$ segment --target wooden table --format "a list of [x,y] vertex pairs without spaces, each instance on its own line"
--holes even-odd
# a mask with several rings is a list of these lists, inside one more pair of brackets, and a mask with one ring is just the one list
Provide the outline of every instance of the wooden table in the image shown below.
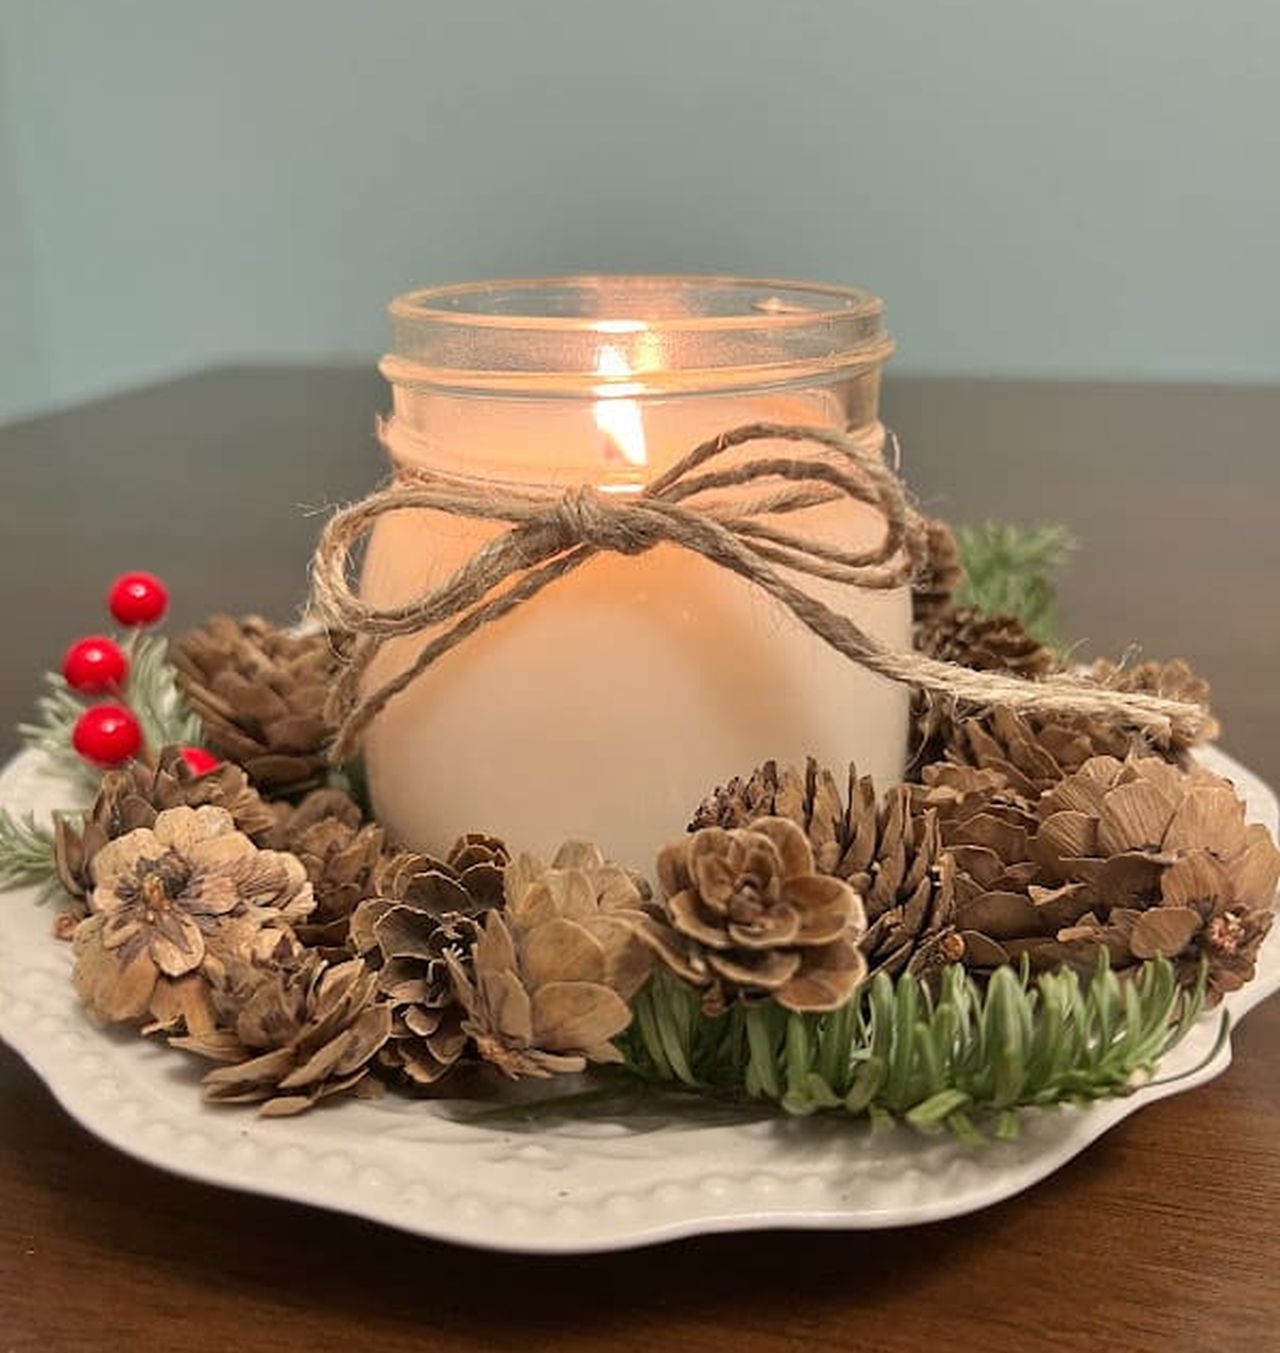
[[[425,1242],[348,1219],[175,1180],[113,1152],[76,1127],[14,1055],[0,1051],[0,1350],[405,1349],[821,1350],[1280,1349],[1280,1000],[1254,1013],[1235,1036],[1235,1065],[1210,1087],[1148,1107],[1030,1193],[981,1214],[917,1230],[867,1234],[760,1234],[704,1239],[614,1256],[549,1260],[498,1257]],[[1280,390],[900,380],[887,392],[888,416],[903,436],[910,478],[926,504],[959,521],[979,516],[1066,521],[1083,545],[1064,590],[1069,631],[1111,653],[1140,638],[1151,655],[1186,654],[1214,680],[1228,748],[1280,783],[1280,612],[1277,608]],[[173,588],[176,625],[214,609],[260,609],[285,619],[300,600],[316,519],[301,512],[359,494],[380,472],[370,418],[384,397],[371,371],[282,369],[217,371],[0,431],[0,569],[7,591],[7,655],[0,673],[0,722],[7,728],[28,709],[39,667],[55,664],[70,637],[102,627],[101,595],[110,575],[139,566],[162,572]]]

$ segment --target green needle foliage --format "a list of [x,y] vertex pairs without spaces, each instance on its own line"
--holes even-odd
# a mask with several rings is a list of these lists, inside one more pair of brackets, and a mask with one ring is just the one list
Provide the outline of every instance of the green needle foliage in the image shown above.
[[1160,1059],[1181,1039],[1204,1007],[1204,978],[1190,991],[1179,986],[1167,959],[1152,959],[1132,980],[1120,981],[1109,967],[1104,959],[1087,983],[1068,968],[1035,978],[1011,968],[997,969],[983,989],[957,964],[942,971],[936,994],[909,974],[894,981],[881,973],[852,1001],[832,1014],[795,1014],[772,1003],[736,1006],[715,1019],[703,1015],[697,993],[662,971],[644,988],[635,1005],[635,1021],[618,1043],[629,1068],[647,1079],[776,1102],[794,1115],[835,1110],[881,1122],[899,1121],[923,1132],[949,1131],[967,1142],[981,1141],[980,1122],[993,1122],[996,1137],[1016,1137],[1018,1108],[1075,1105],[1130,1093],[1149,1079]]
[[[199,745],[203,733],[198,719],[189,709],[167,657],[167,641],[157,634],[131,634],[123,646],[129,659],[129,673],[119,699],[133,711],[141,726],[145,745],[155,750],[171,744]],[[76,722],[90,702],[71,689],[60,673],[45,673],[46,691],[36,701],[36,720],[19,726],[18,732],[28,746],[42,750],[88,796],[96,791],[101,772],[86,763],[75,751],[71,737]]]
[[1044,644],[1057,643],[1057,607],[1054,577],[1076,545],[1067,530],[1059,525],[1041,525],[1025,528],[1005,523],[990,522],[954,528],[966,577],[957,593],[956,604],[988,614],[1011,614],[1017,616],[1031,635]]
[[37,823],[33,815],[17,818],[0,808],[0,889],[39,885],[45,895],[57,885],[54,859],[54,842],[52,832],[46,827]]

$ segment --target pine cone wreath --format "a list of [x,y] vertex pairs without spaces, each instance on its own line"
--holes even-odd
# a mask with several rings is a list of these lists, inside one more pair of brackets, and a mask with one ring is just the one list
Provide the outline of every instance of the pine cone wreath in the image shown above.
[[313,888],[316,906],[308,920],[296,928],[300,939],[309,946],[338,950],[346,943],[351,914],[358,904],[376,893],[378,872],[385,862],[385,832],[375,823],[366,824],[359,806],[345,792],[336,789],[320,789],[307,794],[297,806],[277,805],[278,818],[270,844],[298,857]]
[[933,518],[926,521],[926,560],[912,586],[913,618],[918,624],[927,622],[952,605],[954,595],[964,578],[959,546],[953,531],[943,520]]
[[302,633],[278,629],[261,618],[217,615],[181,637],[172,649],[172,660],[185,696],[202,721],[210,749],[243,767],[252,782],[268,797],[290,796],[322,782],[326,769],[326,751],[333,732],[324,713],[336,666],[329,639],[322,633]]
[[915,625],[915,647],[929,656],[976,670],[1007,673],[1032,680],[1039,679],[1060,667],[1055,653],[1030,635],[1019,618],[1012,615],[989,615],[972,608],[956,608],[947,606]]
[[413,905],[384,898],[370,898],[359,905],[351,919],[351,946],[376,969],[378,989],[391,1007],[391,1035],[378,1054],[380,1063],[421,1086],[437,1083],[459,1062],[471,1041],[463,1026],[466,1013],[456,995],[447,959],[449,955],[469,971],[472,951],[480,938],[485,912],[481,909],[437,915]]
[[104,844],[137,828],[153,826],[160,813],[170,808],[212,806],[228,810],[237,829],[258,844],[265,844],[275,825],[274,813],[251,786],[241,768],[225,762],[216,769],[200,775],[193,771],[176,746],[163,749],[154,767],[137,760],[104,775],[95,800],[81,822],[68,815],[58,815],[55,825],[55,862],[59,879],[67,893],[82,904],[92,886],[90,868],[94,857]]
[[788,818],[764,817],[743,828],[706,827],[661,851],[657,868],[663,895],[638,932],[666,966],[685,981],[703,989],[705,1009],[716,1014],[737,998],[770,998],[796,1012],[832,1010],[845,1003],[866,976],[867,964],[858,946],[867,926],[861,898],[846,881],[816,871],[813,851],[803,830]]
[[588,1063],[621,1060],[611,1041],[631,1023],[630,1001],[649,976],[652,958],[636,934],[643,922],[643,894],[628,871],[607,861],[592,847],[567,845],[548,868],[526,857],[508,869],[506,907],[489,910],[469,955],[446,949],[445,956],[455,993],[465,1012],[463,1027],[480,1057],[513,1078],[582,1071]]
[[160,812],[151,827],[140,827],[103,845],[92,861],[91,915],[74,930],[75,965],[72,983],[91,1017],[102,1023],[151,1021],[147,1031],[181,1025],[191,1032],[207,1032],[215,1022],[209,994],[210,975],[227,963],[273,964],[298,951],[291,924],[307,916],[313,905],[311,889],[299,862],[289,855],[257,849],[221,807],[180,807]]
[[364,1089],[374,1058],[391,1034],[391,1008],[379,998],[376,976],[357,958],[333,966],[312,950],[294,964],[265,971],[231,965],[215,989],[214,1001],[224,1023],[208,1034],[172,1038],[170,1043],[210,1059],[228,1063],[206,1074],[202,1082],[205,1099],[213,1103],[260,1103],[263,1116],[288,1116],[307,1110],[324,1099]]

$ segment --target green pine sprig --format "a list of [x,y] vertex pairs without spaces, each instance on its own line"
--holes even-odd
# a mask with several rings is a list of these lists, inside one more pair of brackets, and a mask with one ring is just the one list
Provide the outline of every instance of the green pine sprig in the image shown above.
[[878,1123],[901,1122],[926,1133],[947,1130],[968,1143],[983,1139],[980,1125],[993,1123],[996,1137],[1016,1137],[1019,1108],[1076,1105],[1128,1094],[1149,1079],[1161,1059],[1178,1043],[1204,1008],[1204,975],[1190,991],[1178,984],[1169,961],[1158,957],[1123,982],[1109,969],[1105,954],[1088,982],[1068,969],[1035,977],[1008,967],[997,970],[983,988],[958,964],[943,970],[936,993],[909,974],[893,980],[881,973],[853,1000],[832,1014],[796,1014],[771,1003],[737,1005],[715,1019],[704,1016],[697,992],[662,971],[645,987],[634,1004],[635,1021],[618,1042],[629,1069],[650,1080],[772,1101],[795,1115],[837,1110]]
[[1064,526],[1050,524],[1022,527],[1006,523],[988,522],[974,526],[955,527],[965,577],[955,597],[957,606],[971,607],[985,614],[1011,614],[1019,618],[1029,633],[1041,642],[1052,646],[1059,641],[1055,577],[1076,545]]
[[57,886],[53,833],[49,828],[37,822],[33,813],[19,819],[4,809],[0,809],[0,890],[34,885],[40,887],[43,897]]
[[[168,659],[167,639],[158,634],[137,632],[129,636],[122,645],[129,660],[129,672],[120,697],[140,721],[145,745],[155,750],[172,744],[199,745],[203,733],[198,717],[190,710]],[[26,745],[41,750],[87,797],[96,790],[101,773],[82,759],[71,744],[74,726],[89,703],[71,688],[60,673],[45,673],[45,691],[36,701],[36,719],[17,728]]]

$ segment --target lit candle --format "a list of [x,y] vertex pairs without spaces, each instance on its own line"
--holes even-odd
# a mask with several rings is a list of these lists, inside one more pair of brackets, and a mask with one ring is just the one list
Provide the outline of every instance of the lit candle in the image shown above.
[[[745,580],[671,544],[634,557],[601,554],[452,650],[378,715],[364,738],[369,780],[379,817],[403,842],[439,852],[465,831],[493,831],[515,848],[548,854],[565,838],[591,839],[614,857],[642,870],[715,785],[771,759],[857,765],[887,782],[903,771],[907,715],[905,691],[851,664]],[[591,485],[605,492],[634,493],[706,438],[745,423],[766,422],[845,427],[877,448],[884,434],[875,416],[880,367],[891,348],[875,297],[843,289],[712,279],[612,279],[490,284],[415,294],[392,304],[397,349],[383,364],[395,392],[386,445],[398,463],[511,484]],[[405,603],[444,580],[501,528],[471,519],[405,511],[381,519],[368,549],[361,594],[378,607]],[[898,649],[910,645],[910,605],[906,590],[875,593],[805,578],[805,589]],[[873,509],[843,502],[804,511],[804,532],[848,546],[872,545],[884,531]],[[366,679],[379,684],[409,663],[424,640],[416,636],[387,643]],[[751,457],[793,455],[788,443],[753,443]]]

